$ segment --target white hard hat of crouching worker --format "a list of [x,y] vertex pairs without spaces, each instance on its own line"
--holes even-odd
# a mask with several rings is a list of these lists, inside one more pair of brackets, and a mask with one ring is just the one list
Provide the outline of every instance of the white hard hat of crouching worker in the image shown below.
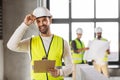
[[97,27],[96,29],[95,27],[95,33],[102,33],[102,28],[101,27]]
[[84,33],[83,32],[82,28],[77,28],[76,31],[76,33],[80,34]]
[[36,7],[38,8],[34,9],[33,14],[36,18],[41,17],[47,16],[50,17],[52,16],[50,12],[47,8],[43,7]]

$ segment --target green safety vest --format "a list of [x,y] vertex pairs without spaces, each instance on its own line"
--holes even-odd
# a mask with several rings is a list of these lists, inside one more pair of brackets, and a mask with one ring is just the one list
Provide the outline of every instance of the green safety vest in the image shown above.
[[[31,38],[31,43],[30,41],[31,45],[30,43],[31,55],[31,60],[32,58],[31,63],[34,68],[34,61],[38,60],[42,60],[43,57],[47,57],[48,60],[54,60],[56,61],[55,66],[58,67],[62,67],[62,59],[63,51],[64,41],[61,37],[54,35],[52,38],[48,52],[48,54],[46,54],[45,48],[41,37],[40,36],[36,36]],[[50,73],[34,73],[34,72],[33,68],[34,69],[33,67],[31,74],[33,80],[64,80],[62,76],[60,76],[56,78],[50,75]]]
[[[106,52],[103,59],[101,60],[105,61],[108,61],[108,53]],[[103,41],[109,41],[107,39],[103,38],[99,39]]]
[[[85,51],[79,52],[81,53],[76,53],[72,50],[71,49],[72,55],[72,59],[74,64],[80,64],[84,62],[85,64],[86,62],[86,60],[83,60],[84,52]],[[76,39],[74,40],[76,44],[76,48],[78,49],[83,48],[85,47],[84,43],[81,41],[80,43],[80,41]]]

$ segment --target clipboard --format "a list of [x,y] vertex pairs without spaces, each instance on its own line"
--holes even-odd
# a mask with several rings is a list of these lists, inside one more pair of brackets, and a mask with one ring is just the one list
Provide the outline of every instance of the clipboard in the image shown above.
[[48,69],[52,69],[53,68],[54,70],[55,64],[55,60],[37,60],[39,61],[34,61],[34,68],[33,68],[35,73],[43,73],[48,72]]

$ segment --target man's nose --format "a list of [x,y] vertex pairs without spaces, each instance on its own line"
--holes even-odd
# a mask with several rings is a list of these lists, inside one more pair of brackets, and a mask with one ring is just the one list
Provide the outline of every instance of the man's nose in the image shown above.
[[45,24],[43,22],[39,22],[38,24],[39,26],[43,26]]

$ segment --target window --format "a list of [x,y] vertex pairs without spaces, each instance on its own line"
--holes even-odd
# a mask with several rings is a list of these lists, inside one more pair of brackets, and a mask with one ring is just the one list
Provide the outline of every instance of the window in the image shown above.
[[68,7],[69,3],[69,0],[50,0],[50,9],[51,13],[53,16],[53,18],[68,18],[69,16],[69,5]]
[[[53,34],[56,34],[62,37],[67,41],[69,41],[69,36],[68,38],[69,34],[69,28],[68,24],[51,24],[51,32],[53,32]],[[63,36],[63,34],[64,34],[64,35]]]
[[[72,18],[94,18],[94,0],[72,0]],[[88,13],[89,13],[89,14],[88,15]]]
[[[50,9],[53,15],[53,20],[54,26],[64,26],[64,28],[60,27],[57,27],[61,30],[64,30],[60,33],[56,33],[61,35],[69,41],[70,41],[76,37],[75,30],[79,27],[83,28],[83,33],[82,40],[86,41],[85,42],[85,46],[86,44],[87,46],[88,40],[94,39],[95,35],[94,33],[94,29],[99,26],[103,28],[103,37],[107,38],[110,42],[110,50],[112,54],[109,57],[109,61],[113,64],[119,64],[120,59],[119,50],[120,43],[119,40],[119,23],[120,17],[119,19],[120,13],[119,15],[120,7],[120,1],[116,0],[57,0],[49,0],[50,2]],[[57,32],[55,28],[54,30]],[[65,32],[66,30],[66,34]],[[63,34],[65,35],[62,35]],[[67,37],[68,36],[70,37]]]
[[118,18],[118,0],[96,0],[96,17],[99,18]]

